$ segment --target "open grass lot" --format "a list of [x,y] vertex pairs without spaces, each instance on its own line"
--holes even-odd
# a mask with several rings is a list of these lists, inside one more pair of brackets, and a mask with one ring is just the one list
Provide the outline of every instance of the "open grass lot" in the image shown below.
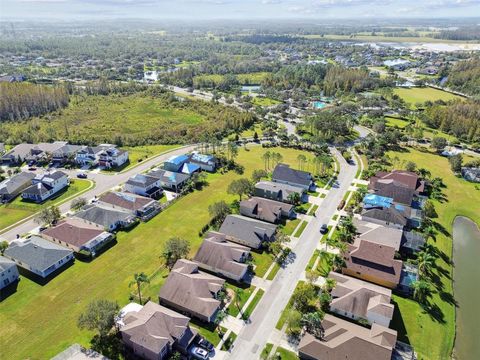
[[[267,76],[268,72],[253,72],[255,73],[250,73],[236,74],[237,79],[240,84],[260,84],[265,77]],[[193,80],[195,85],[202,81],[207,82],[211,82],[217,85],[221,83],[224,77],[223,75],[219,74],[206,74],[194,76]]]
[[261,137],[263,136],[263,132],[261,128],[260,124],[255,124],[254,126],[241,132],[239,136],[243,138],[249,138],[253,137],[255,132],[257,132],[258,136]]
[[275,105],[280,104],[280,101],[266,97],[254,97],[252,101],[253,105],[269,107]]
[[386,122],[386,125],[392,127],[397,127],[401,129],[402,129],[409,125],[410,123],[407,121],[394,117],[390,116],[386,116],[385,118]]
[[8,226],[9,226],[34,214],[44,208],[52,205],[61,203],[70,197],[81,192],[85,191],[90,187],[92,183],[90,180],[76,179],[71,179],[71,185],[58,197],[46,200],[44,203],[40,204],[24,201],[19,195],[13,202],[0,206],[0,231]]
[[129,164],[122,170],[124,171],[129,169],[133,167],[143,161],[160,154],[177,148],[181,145],[144,145],[146,146],[122,147],[129,152]]
[[[197,191],[180,199],[147,223],[142,223],[130,231],[118,233],[117,244],[88,264],[79,261],[43,286],[22,277],[16,292],[0,304],[0,347],[3,353],[8,354],[8,359],[41,359],[50,358],[70,345],[77,342],[88,347],[93,333],[78,330],[76,325],[78,316],[92,299],[106,299],[115,300],[122,306],[128,303],[130,294],[136,290],[128,286],[134,274],[142,271],[151,277],[151,284],[143,288],[143,295],[156,301],[159,289],[165,280],[166,272],[161,266],[160,256],[165,241],[172,236],[178,236],[191,240],[191,256],[195,253],[201,242],[198,232],[209,221],[208,206],[213,203],[222,199],[230,202],[237,197],[226,194],[226,189],[231,181],[242,176],[250,177],[253,170],[263,167],[262,154],[268,150],[256,145],[248,150],[240,149],[237,161],[246,168],[243,176],[232,172],[225,174],[212,174],[208,176],[209,185],[201,191]],[[297,156],[302,152],[296,150],[278,148],[274,150],[283,154],[283,161],[295,166]]]
[[403,99],[407,104],[414,105],[418,103],[423,103],[427,101],[432,101],[440,100],[447,101],[459,99],[463,99],[456,95],[440,90],[428,87],[418,88],[398,88],[394,89],[394,93]]
[[454,176],[450,169],[447,159],[424,150],[408,149],[408,152],[392,152],[387,155],[392,156],[397,156],[401,159],[414,161],[418,167],[423,167],[431,171],[433,177],[441,177],[446,186],[444,193],[448,200],[442,203],[434,201],[435,207],[439,217],[435,219],[439,227],[445,228],[445,234],[438,232],[435,241],[430,240],[444,255],[445,259],[437,259],[437,267],[434,271],[436,278],[436,292],[430,300],[433,305],[437,307],[437,311],[428,313],[414,301],[396,296],[393,297],[399,309],[392,324],[400,333],[399,340],[411,342],[421,359],[449,359],[453,347],[455,331],[455,306],[453,302],[452,276],[453,268],[451,264],[452,256],[452,242],[451,235],[454,218],[459,215],[468,217],[480,225],[480,190],[475,189],[475,185]]

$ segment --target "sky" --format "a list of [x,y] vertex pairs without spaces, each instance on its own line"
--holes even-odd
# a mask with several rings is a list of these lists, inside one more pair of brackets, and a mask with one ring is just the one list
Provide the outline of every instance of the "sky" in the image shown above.
[[384,18],[388,17],[397,18],[433,18],[442,17],[447,18],[480,16],[480,0],[0,0],[0,20],[5,21],[21,18],[36,19],[54,18],[59,19],[77,18],[81,19],[110,18],[132,18],[173,19],[178,18],[201,19],[254,19],[267,18],[271,19],[306,18],[314,19],[355,18]]

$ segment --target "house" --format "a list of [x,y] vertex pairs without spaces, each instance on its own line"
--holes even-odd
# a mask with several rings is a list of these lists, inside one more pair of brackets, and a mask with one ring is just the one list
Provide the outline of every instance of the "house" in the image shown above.
[[24,190],[30,186],[35,175],[32,173],[26,172],[22,172],[12,176],[11,178],[7,179],[0,183],[0,203],[10,202]]
[[168,171],[175,172],[181,172],[183,165],[189,161],[189,156],[187,155],[176,155],[178,156],[173,156],[166,160],[163,165],[163,169]]
[[85,205],[84,207],[73,216],[76,218],[81,219],[85,222],[95,224],[110,232],[120,229],[125,229],[136,223],[136,217],[132,213],[124,209],[115,209],[111,207],[98,204]]
[[197,152],[193,152],[190,156],[189,159],[189,163],[194,164],[199,166],[202,170],[210,172],[214,172],[216,168],[216,159],[213,155],[209,155],[201,154]]
[[93,256],[103,247],[115,237],[110,233],[105,231],[104,228],[96,224],[90,223],[78,218],[67,218],[66,220],[62,220],[57,224],[44,230],[41,234],[42,237],[53,242],[67,247],[78,253],[84,251],[88,252]]
[[5,257],[0,256],[0,290],[15,282],[19,280],[19,273],[16,264],[11,260]]
[[356,238],[353,244],[349,244],[345,253],[344,252],[345,265],[342,269],[343,274],[351,276],[389,288],[396,288],[400,281],[403,261],[395,259],[395,255],[396,249],[393,247],[362,239]]
[[306,200],[305,191],[303,187],[293,186],[286,184],[268,181],[261,181],[255,184],[254,194],[255,196],[273,200],[288,203],[290,202],[289,196],[294,193],[298,194],[301,201],[305,202]]
[[416,173],[404,170],[394,170],[390,172],[382,171],[378,172],[372,177],[370,179],[368,188],[374,192],[379,191],[387,184],[395,183],[397,186],[401,185],[410,189],[414,192],[415,195],[421,195],[425,190],[425,181],[421,180]]
[[390,303],[392,293],[389,289],[334,272],[330,272],[328,277],[335,280],[336,284],[331,293],[332,299],[329,310],[339,315],[356,320],[362,319],[367,320],[370,325],[375,323],[388,328],[394,312],[394,305]]
[[33,201],[38,203],[42,202],[56,194],[65,188],[69,185],[69,180],[67,174],[61,171],[56,171],[52,172],[47,172],[42,174],[38,174],[34,177],[32,181],[32,185],[27,188],[23,191],[21,195],[23,199]]
[[393,227],[400,229],[403,229],[407,224],[407,218],[404,213],[400,211],[394,207],[382,207],[376,208],[364,209],[360,215],[360,219],[365,221],[379,224],[384,226]]
[[97,153],[98,159],[98,165],[99,167],[108,169],[121,167],[129,161],[129,155],[128,151],[123,150],[119,149],[114,145],[106,144],[99,145],[101,151]]
[[202,269],[213,272],[225,277],[236,281],[240,281],[244,278],[248,271],[248,266],[246,263],[250,256],[250,248],[234,243],[226,241],[226,235],[216,232],[209,232],[203,241],[193,260]]
[[68,143],[60,140],[52,143],[46,143],[32,144],[24,143],[16,145],[13,149],[2,155],[0,162],[6,165],[17,165],[22,163],[26,161],[30,163],[33,163],[39,160],[47,158],[47,156]]
[[371,193],[370,196],[379,196],[389,198],[391,198],[393,203],[402,204],[409,206],[411,205],[415,195],[415,190],[401,182],[391,179],[379,179],[373,185],[370,181],[369,188]]
[[310,190],[314,186],[313,176],[308,172],[293,169],[288,166],[290,165],[282,164],[278,164],[275,168],[272,175],[272,179],[274,182],[286,184],[302,188],[306,191]]
[[19,266],[43,278],[45,278],[57,270],[68,264],[74,258],[73,251],[62,246],[53,243],[37,236],[32,236],[22,241],[13,241],[10,245],[4,252],[4,256],[14,261]]
[[64,141],[57,141],[52,143],[39,143],[32,146],[29,153],[25,156],[24,160],[29,164],[33,164],[39,161],[47,161],[49,157],[57,150],[68,143]]
[[167,170],[160,169],[156,169],[149,172],[147,175],[159,179],[161,187],[165,189],[172,190],[176,192],[180,191],[184,186],[190,177],[190,175],[182,173],[174,172]]
[[63,351],[55,356],[50,360],[109,360],[108,358],[95,351],[91,349],[84,349],[81,345],[77,344],[73,344]]
[[468,181],[473,182],[480,183],[480,168],[471,168],[463,167],[461,171],[463,178]]
[[321,340],[308,333],[304,334],[299,344],[298,349],[300,359],[313,360],[342,360],[346,359],[353,360],[391,360],[393,350],[396,344],[397,332],[377,324],[373,324],[371,328],[367,328],[339,318],[326,314],[322,323],[324,334]]
[[240,214],[249,217],[273,223],[279,222],[281,218],[292,218],[294,215],[294,206],[290,204],[285,203],[259,197],[252,197],[251,199],[240,201]]
[[133,311],[123,311],[121,322],[120,331],[123,343],[130,349],[137,358],[152,360],[161,360],[168,359],[174,349],[185,355],[188,354],[188,348],[197,336],[197,330],[190,328],[189,323],[191,319],[156,303],[149,301],[143,306],[136,304],[140,309]]
[[266,242],[274,241],[277,226],[254,219],[238,215],[228,215],[225,219],[218,231],[226,235],[226,239],[253,248],[258,249]]
[[70,161],[74,163],[77,152],[85,148],[85,146],[67,144],[52,152],[52,163],[60,165],[64,164]]
[[75,162],[80,166],[84,166],[93,167],[97,165],[98,164],[99,156],[100,153],[103,149],[99,147],[94,147],[88,146],[78,150],[75,156]]
[[123,209],[140,218],[141,220],[146,221],[150,219],[160,212],[161,209],[159,203],[153,199],[134,194],[121,192],[110,191],[100,196],[98,200],[98,204],[109,206],[115,209]]
[[401,243],[401,252],[408,255],[412,255],[421,250],[423,247],[426,241],[422,234],[418,232],[414,231],[403,231]]
[[184,163],[180,170],[180,172],[184,174],[191,175],[197,172],[200,172],[201,170],[200,166],[199,165],[187,162],[188,163]]
[[217,299],[217,295],[224,287],[225,280],[198,270],[198,265],[194,262],[183,259],[177,261],[161,289],[159,295],[160,304],[170,307],[203,321],[208,322],[214,321],[221,305],[221,301]]
[[161,185],[160,179],[149,175],[140,174],[136,174],[128,179],[128,180],[124,185],[124,190],[128,192],[147,197],[154,199],[158,199],[162,196],[163,192]]
[[392,247],[397,251],[400,249],[402,243],[403,231],[400,229],[393,227],[388,227],[375,223],[361,220],[355,216],[353,219],[353,223],[356,228],[356,231],[360,240],[365,240]]

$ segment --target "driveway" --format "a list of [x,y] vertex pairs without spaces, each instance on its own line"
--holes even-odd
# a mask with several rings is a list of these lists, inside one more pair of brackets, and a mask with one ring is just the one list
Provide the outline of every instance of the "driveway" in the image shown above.
[[251,322],[242,328],[234,344],[234,349],[226,356],[231,359],[258,359],[267,342],[270,335],[274,330],[281,313],[287,304],[310,259],[318,244],[321,236],[319,232],[320,226],[324,223],[328,223],[354,178],[357,170],[357,165],[349,165],[335,149],[331,149],[340,163],[340,171],[338,179],[324,200],[322,206],[316,211],[316,216],[310,221],[299,240],[292,249],[292,262],[284,268],[280,269],[268,290],[261,299],[251,316]]
[[[91,199],[107,191],[112,188],[121,184],[127,181],[129,177],[147,170],[152,166],[160,164],[172,156],[177,155],[184,154],[194,150],[195,145],[189,145],[157,156],[149,160],[144,161],[137,166],[127,171],[110,175],[102,173],[88,172],[88,179],[93,180],[96,186],[92,189],[78,196],[83,197],[87,199]],[[33,230],[39,226],[34,220],[34,216],[28,220],[1,233],[0,237],[10,242],[16,239],[16,234],[24,234]],[[70,210],[71,199],[59,206],[61,213],[65,213]],[[79,170],[64,170],[70,177],[75,178]]]

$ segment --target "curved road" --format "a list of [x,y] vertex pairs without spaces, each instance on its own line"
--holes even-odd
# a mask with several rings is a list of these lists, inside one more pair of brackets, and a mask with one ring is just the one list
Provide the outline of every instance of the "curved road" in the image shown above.
[[[184,154],[189,152],[195,149],[196,145],[189,145],[159,155],[143,162],[133,168],[126,171],[110,175],[101,173],[88,172],[89,179],[94,181],[96,186],[79,196],[89,199],[93,198],[107,191],[112,188],[125,182],[132,176],[147,170],[151,167],[160,164],[172,156]],[[16,239],[17,234],[24,234],[32,231],[39,226],[35,221],[35,216],[31,216],[28,220],[22,223],[8,227],[6,231],[2,229],[0,233],[0,237],[8,241],[12,241]],[[78,196],[75,196],[61,205],[59,207],[62,214],[69,211],[72,200]],[[66,171],[73,179],[76,175],[78,171]]]
[[250,317],[251,322],[243,327],[236,340],[232,351],[227,357],[234,360],[257,359],[260,355],[275,327],[281,313],[287,304],[312,255],[317,248],[321,235],[319,231],[321,224],[327,224],[335,212],[338,205],[354,179],[358,168],[357,164],[351,165],[346,162],[336,149],[332,149],[340,164],[340,172],[337,181],[327,195],[322,204],[316,212],[316,216],[308,224],[296,245],[291,251],[294,255],[293,262],[280,269],[277,275],[272,282],[268,290],[263,296]]

